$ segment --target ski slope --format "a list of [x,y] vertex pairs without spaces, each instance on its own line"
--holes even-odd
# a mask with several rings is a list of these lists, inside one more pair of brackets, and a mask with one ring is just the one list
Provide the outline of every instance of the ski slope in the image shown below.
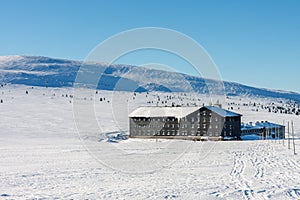
[[[0,106],[0,199],[180,199],[300,199],[300,157],[287,148],[287,141],[260,141],[200,142],[173,140],[153,140],[133,139],[123,140],[116,143],[109,143],[104,140],[98,141],[100,134],[122,130],[128,132],[128,123],[127,114],[137,107],[148,105],[156,105],[157,95],[162,99],[169,99],[166,104],[170,104],[174,101],[179,104],[195,103],[200,105],[209,103],[211,98],[203,95],[176,93],[140,93],[101,91],[94,95],[81,100],[83,104],[89,101],[95,105],[95,112],[99,125],[99,129],[94,138],[83,138],[77,131],[73,115],[72,104],[75,99],[70,97],[73,91],[66,88],[49,88],[8,85],[0,89],[0,98],[3,102]],[[259,98],[255,99],[245,96],[238,96],[227,99],[222,103],[225,108],[232,105],[234,111],[243,114],[242,122],[267,120],[277,123],[281,123],[293,120],[295,124],[296,140],[296,149],[300,154],[300,131],[299,116],[288,114],[270,113],[266,110],[257,110],[250,106],[240,106],[244,103],[254,102],[265,105],[270,103],[285,104],[277,99]],[[223,98],[215,96],[214,100]],[[121,150],[124,154],[117,154]],[[95,147],[92,152],[90,147]]]

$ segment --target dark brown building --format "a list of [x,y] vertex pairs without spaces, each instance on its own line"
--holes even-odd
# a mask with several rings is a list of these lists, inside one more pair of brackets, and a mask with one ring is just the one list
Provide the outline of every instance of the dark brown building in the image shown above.
[[132,112],[129,116],[130,132],[130,137],[170,138],[195,139],[213,138],[221,139],[225,137],[238,138],[239,140],[241,133],[241,115],[218,107],[210,106],[206,106],[204,107],[141,107]]

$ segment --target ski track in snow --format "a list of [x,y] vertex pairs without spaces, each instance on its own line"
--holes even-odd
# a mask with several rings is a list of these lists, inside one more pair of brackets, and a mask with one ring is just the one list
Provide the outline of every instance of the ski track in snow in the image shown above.
[[[230,197],[232,193],[238,192],[242,194],[244,199],[278,199],[277,195],[281,199],[300,199],[300,188],[289,188],[290,185],[294,184],[295,186],[299,186],[300,165],[290,157],[287,158],[283,157],[278,157],[276,154],[275,147],[279,150],[284,150],[283,146],[273,146],[277,144],[267,141],[263,142],[261,141],[257,144],[253,143],[246,151],[236,151],[232,152],[233,158],[233,166],[230,175],[231,179],[234,184],[233,187],[237,190],[226,193],[226,191],[223,195],[219,194],[219,196],[225,196]],[[257,185],[262,185],[263,187],[258,189]],[[271,173],[276,171],[276,176]]]

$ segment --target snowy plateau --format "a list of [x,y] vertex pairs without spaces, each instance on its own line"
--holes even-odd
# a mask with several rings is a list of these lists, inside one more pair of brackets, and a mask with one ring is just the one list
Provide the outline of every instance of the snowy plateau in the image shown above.
[[[72,86],[81,63],[77,61],[70,61],[43,57],[3,56],[0,60],[0,100],[0,169],[0,200],[5,199],[209,199],[300,199],[300,133],[299,108],[300,94],[289,92],[255,88],[228,82],[224,83],[226,94],[209,95],[204,83],[218,84],[214,81],[175,73],[124,65],[107,66],[103,64],[89,64],[92,66],[103,67],[105,72],[96,89],[80,89],[80,99]],[[167,140],[159,139],[128,139],[121,137],[117,133],[128,133],[128,114],[139,106],[170,106],[174,104],[184,106],[205,105],[218,100],[227,109],[242,114],[242,122],[268,121],[281,124],[293,121],[294,125],[296,154],[294,154],[291,142],[288,150],[288,140],[210,141]],[[86,135],[78,131],[78,122],[74,118],[74,103],[84,106],[93,105],[93,110],[99,129],[91,131]],[[185,77],[193,89],[193,93],[188,91],[178,81],[177,76]],[[114,90],[114,87],[121,76],[130,87]],[[90,127],[88,121],[83,120],[81,127]]]

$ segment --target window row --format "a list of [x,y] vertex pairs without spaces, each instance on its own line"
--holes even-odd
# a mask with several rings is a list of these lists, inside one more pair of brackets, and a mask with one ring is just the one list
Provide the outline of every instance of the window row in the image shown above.
[[[176,129],[183,128],[188,128],[189,126],[192,129],[198,128],[198,129],[202,128],[203,129],[207,129],[207,128],[211,129],[215,128],[216,129],[220,128],[222,126],[216,125],[198,124],[189,124],[191,125],[187,124],[158,124],[150,123],[148,124],[133,124],[133,127],[136,128],[141,128],[139,127],[148,128],[155,128],[159,129],[164,128],[178,128]],[[229,129],[232,129],[233,127],[234,126],[230,125],[226,127]]]

